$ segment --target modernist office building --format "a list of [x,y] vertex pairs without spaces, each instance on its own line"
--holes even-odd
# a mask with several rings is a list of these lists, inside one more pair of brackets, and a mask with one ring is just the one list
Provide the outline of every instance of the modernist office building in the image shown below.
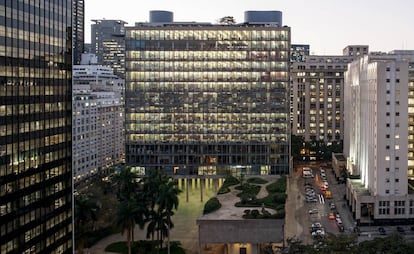
[[125,139],[124,132],[124,80],[114,75],[111,68],[94,64],[83,57],[82,62],[90,64],[76,65],[73,66],[73,115],[72,119],[73,131],[73,158],[72,163],[75,183],[90,176],[103,171],[114,165],[124,162]]
[[107,20],[104,19],[100,20],[93,20],[95,23],[91,25],[91,45],[92,51],[89,53],[94,53],[98,59],[98,64],[103,65],[109,66],[113,69],[115,74],[120,77],[124,78],[125,70],[125,27],[124,27],[127,23],[121,20]]
[[413,141],[409,139],[414,127],[409,117],[413,109],[414,79],[409,78],[410,72],[409,62],[414,62],[414,55],[386,54],[377,54],[359,58],[350,64],[345,76],[345,120],[344,153],[347,159],[347,170],[351,177],[347,182],[347,199],[356,219],[361,223],[376,222],[380,220],[414,220],[414,195],[408,192],[408,165],[410,161],[409,152],[412,148]]
[[0,253],[72,253],[72,182],[71,159],[71,79],[72,57],[72,0],[36,1],[7,1],[0,1],[0,149]]
[[[289,94],[290,28],[281,26],[281,13],[277,11],[263,12],[246,12],[246,19],[244,23],[231,25],[218,25],[207,23],[195,23],[173,22],[172,12],[151,12],[151,21],[147,23],[139,23],[126,29],[126,156],[127,164],[142,170],[160,167],[169,173],[209,175],[222,174],[226,172],[254,174],[287,174],[289,169],[289,138],[290,134],[289,113]],[[261,20],[261,13],[266,18]]]

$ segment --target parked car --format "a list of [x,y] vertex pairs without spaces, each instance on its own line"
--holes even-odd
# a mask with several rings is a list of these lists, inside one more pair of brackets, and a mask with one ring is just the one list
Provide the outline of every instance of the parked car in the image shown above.
[[333,213],[329,213],[328,219],[329,217],[330,220],[334,220],[335,219],[335,215]]
[[379,227],[378,230],[381,236],[382,235],[386,235],[386,232],[384,228],[383,227]]
[[330,202],[329,205],[330,206],[330,210],[332,210],[336,209],[336,207],[334,203],[332,202]]

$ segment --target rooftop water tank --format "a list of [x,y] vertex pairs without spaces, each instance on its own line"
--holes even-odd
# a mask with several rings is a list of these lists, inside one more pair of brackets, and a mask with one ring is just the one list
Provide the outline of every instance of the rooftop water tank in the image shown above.
[[245,23],[253,23],[278,24],[278,26],[282,26],[282,12],[280,11],[245,11],[244,15]]
[[172,23],[173,21],[173,12],[168,11],[154,10],[152,11],[150,11],[150,23]]

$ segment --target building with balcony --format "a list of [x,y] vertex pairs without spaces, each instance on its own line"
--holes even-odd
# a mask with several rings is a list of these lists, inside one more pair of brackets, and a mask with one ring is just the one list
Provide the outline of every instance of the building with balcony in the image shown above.
[[410,117],[413,105],[410,93],[414,95],[412,70],[414,57],[413,51],[409,54],[402,54],[398,51],[387,54],[374,54],[358,58],[349,65],[345,77],[344,105],[346,109],[345,114],[344,155],[347,159],[347,169],[349,177],[346,196],[355,218],[361,224],[374,223],[391,220],[395,223],[414,220],[414,197],[412,189],[408,184],[408,174],[413,171],[408,165],[413,161],[410,152],[413,145],[413,140],[410,133],[414,127]]
[[192,22],[174,22],[172,12],[152,12],[150,23],[138,23],[126,29],[126,163],[143,171],[162,167],[168,174],[178,174],[215,175],[230,172],[236,174],[287,174],[289,170],[289,149],[290,129],[289,116],[290,28],[281,25],[281,12],[269,12],[265,21],[256,18],[260,13],[256,12],[252,15],[246,15],[245,23],[228,25]]
[[0,8],[0,92],[0,253],[73,253],[73,231],[71,149],[71,133],[72,53],[72,8],[73,4],[71,0],[55,0],[53,1],[0,1]]
[[[110,67],[89,64],[87,65],[77,65],[73,66],[73,114],[72,118],[73,136],[73,175],[75,183],[95,174],[104,171],[110,167],[124,162],[124,111],[124,80],[114,75]],[[82,60],[89,63],[92,61]]]

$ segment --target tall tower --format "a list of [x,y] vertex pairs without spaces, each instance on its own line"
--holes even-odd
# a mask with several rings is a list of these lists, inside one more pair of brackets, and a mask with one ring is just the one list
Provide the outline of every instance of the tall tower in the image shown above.
[[72,0],[30,1],[1,0],[0,11],[0,39],[0,189],[0,253],[72,253],[72,182],[71,159],[71,91],[72,45]]
[[414,216],[414,195],[409,191],[408,180],[409,165],[412,161],[411,147],[413,143],[411,114],[412,104],[411,93],[413,95],[411,70],[414,57],[414,51],[407,55],[397,51],[386,54],[372,54],[361,57],[349,64],[345,77],[344,102],[345,109],[344,144],[344,154],[347,158],[347,167],[350,177],[347,181],[347,197],[355,218],[361,224],[370,223],[372,218],[376,221],[396,219],[411,221]]
[[85,17],[84,16],[84,0],[73,0],[73,63],[76,64],[80,64],[82,53],[84,53],[84,26],[85,20],[84,22]]
[[98,60],[98,64],[109,66],[114,70],[114,74],[122,78],[126,77],[125,76],[125,27],[124,27],[127,23],[121,20],[107,20],[104,19],[100,20],[92,20],[96,23],[91,25],[91,41],[92,53],[96,55]]
[[216,24],[192,22],[174,22],[170,12],[151,13],[151,23],[138,23],[133,27],[126,27],[126,153],[127,164],[146,170],[159,167],[171,174],[219,175],[229,172],[236,174],[287,174],[289,170],[289,141],[290,135],[289,112],[290,28],[281,25],[281,12],[273,11],[247,12],[245,23],[239,24]]

